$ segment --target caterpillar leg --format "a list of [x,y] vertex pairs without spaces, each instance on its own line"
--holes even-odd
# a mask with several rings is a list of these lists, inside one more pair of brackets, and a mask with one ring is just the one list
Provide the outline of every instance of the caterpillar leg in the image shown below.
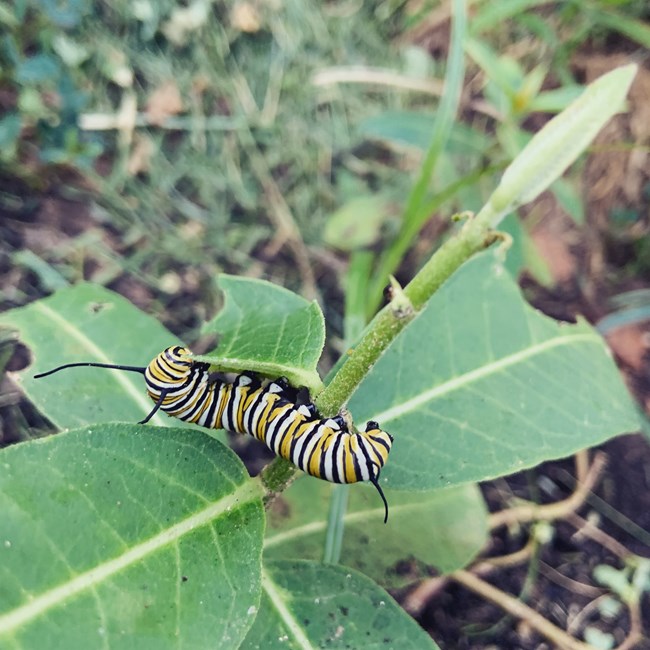
[[315,407],[311,401],[309,391],[305,386],[297,390],[296,397],[295,401],[297,406],[305,405],[306,406],[313,406],[315,411]]
[[216,371],[214,372],[210,372],[207,379],[207,385],[218,384],[222,384],[229,383],[228,379],[225,373]]

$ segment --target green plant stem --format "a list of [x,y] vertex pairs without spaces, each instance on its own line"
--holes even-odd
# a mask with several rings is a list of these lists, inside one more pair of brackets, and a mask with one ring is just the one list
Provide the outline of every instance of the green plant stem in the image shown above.
[[[474,254],[486,248],[498,238],[489,226],[493,215],[489,210],[485,210],[475,218],[470,218],[461,229],[441,246],[404,290],[404,294],[410,301],[412,309],[395,309],[391,303],[377,314],[354,350],[348,351],[348,357],[332,381],[318,396],[314,402],[323,416],[333,416],[339,412],[372,366],[404,327],[413,319],[437,289],[466,261]],[[275,491],[281,491],[276,474],[284,469],[281,459],[276,459],[268,465],[262,473],[262,482],[265,487],[272,484]]]
[[464,78],[464,47],[467,19],[467,8],[465,0],[453,0],[453,19],[448,61],[445,77],[443,94],[436,115],[430,142],[417,179],[408,197],[402,220],[402,225],[396,239],[382,257],[377,272],[371,280],[369,295],[366,306],[368,315],[374,314],[381,301],[382,291],[390,274],[394,273],[404,254],[431,213],[421,211],[429,188],[435,165],[446,145],[459,107]]
[[289,484],[297,477],[297,470],[295,466],[287,460],[278,456],[265,469],[257,478],[261,483],[264,493],[264,499],[265,505],[270,502],[280,493],[289,486]]
[[316,400],[316,406],[323,415],[332,416],[339,412],[357,387],[362,379],[397,335],[417,314],[434,293],[453,273],[464,262],[477,252],[485,248],[495,241],[495,237],[486,222],[474,219],[467,222],[459,233],[447,240],[435,253],[404,290],[404,294],[410,300],[413,310],[395,310],[390,304],[380,311],[355,349],[348,352],[348,358],[330,384],[321,392]]
[[336,484],[333,488],[330,503],[323,559],[323,563],[335,564],[339,562],[341,553],[344,529],[345,529],[344,519],[347,507],[350,485],[346,484]]
[[[467,220],[463,227],[439,248],[403,292],[396,292],[396,297],[375,318],[365,331],[356,349],[350,352],[331,382],[316,398],[315,405],[324,416],[332,416],[339,412],[372,366],[404,327],[413,319],[431,296],[465,261],[494,242],[499,236],[493,230],[508,213],[533,200],[565,171],[575,160],[606,122],[621,106],[637,71],[637,65],[629,64],[604,75],[592,83],[581,96],[537,133],[505,171],[499,184],[477,216]],[[277,478],[279,463],[274,460],[262,474],[262,486],[273,485],[276,491],[282,489]],[[455,8],[463,1],[456,0]],[[576,129],[576,124],[584,126]]]
[[[345,276],[344,285],[345,291],[344,344],[345,350],[361,337],[366,324],[365,315],[365,310],[368,282],[372,272],[373,253],[369,251],[357,251],[352,254]],[[323,563],[337,564],[340,560],[345,524],[344,518],[346,513],[349,494],[349,485],[343,484],[338,484],[333,487],[332,495],[330,500],[325,545],[323,555]]]

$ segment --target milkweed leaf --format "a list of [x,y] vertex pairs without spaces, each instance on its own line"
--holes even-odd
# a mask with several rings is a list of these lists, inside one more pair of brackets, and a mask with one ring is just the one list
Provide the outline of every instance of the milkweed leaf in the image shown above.
[[428,489],[487,479],[521,470],[546,460],[560,458],[624,432],[636,431],[640,427],[636,410],[610,354],[599,334],[583,320],[574,325],[557,323],[529,306],[494,251],[489,251],[464,264],[431,299],[419,315],[403,331],[367,375],[348,403],[356,421],[375,420],[395,438],[389,461],[382,473],[382,485],[400,489]]
[[[387,524],[383,524],[383,506],[374,488],[366,485],[352,485],[350,490],[340,562],[362,572],[388,588],[399,588],[413,581],[413,575],[395,570],[399,563],[410,560],[417,572],[423,565],[433,566],[441,572],[447,573],[466,566],[484,546],[487,538],[487,513],[480,491],[476,485],[470,484],[449,489],[424,492],[385,490],[389,505],[389,518]],[[333,485],[308,476],[300,476],[270,509],[264,552],[265,559],[295,558],[319,560],[322,556],[326,535],[327,515]]]
[[260,609],[254,625],[241,646],[241,650],[298,650],[308,648],[327,648],[333,650],[342,650],[346,648],[363,648],[369,650],[392,648],[403,650],[436,650],[437,646],[423,629],[399,607],[390,595],[366,577],[349,568],[302,561],[278,561],[265,564],[262,577],[263,593]]
[[227,448],[198,431],[106,423],[8,447],[0,455],[0,648],[46,648],[132,647],[178,648],[179,640],[191,648],[214,648],[218,638],[220,648],[237,648],[253,621],[260,595],[260,570],[264,515],[260,495],[240,461]]
[[324,345],[325,328],[323,315],[317,303],[308,301],[294,293],[274,284],[265,281],[222,274],[219,278],[219,286],[224,293],[224,306],[214,319],[203,327],[203,334],[217,334],[219,344],[213,351],[195,358],[214,364],[216,368],[226,371],[253,371],[274,378],[285,375],[294,386],[305,386],[315,393],[320,389],[321,385],[316,366]]
[[[13,374],[31,401],[59,428],[72,428],[94,423],[119,420],[138,422],[152,409],[152,402],[147,396],[143,377],[139,374],[89,368],[78,368],[64,371],[51,377],[35,380],[32,376],[63,364],[88,361],[124,365],[145,366],[165,347],[180,341],[153,318],[143,313],[123,297],[98,285],[86,283],[60,290],[52,296],[0,315],[0,325],[17,329],[21,341],[28,346],[33,362],[25,372]],[[179,426],[179,422],[158,413],[151,423]]]

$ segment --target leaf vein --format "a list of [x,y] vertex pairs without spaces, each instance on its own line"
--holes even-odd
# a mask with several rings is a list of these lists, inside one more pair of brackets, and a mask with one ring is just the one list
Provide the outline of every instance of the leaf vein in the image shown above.
[[559,346],[577,343],[581,341],[602,346],[602,339],[592,332],[581,334],[570,334],[553,338],[503,357],[495,362],[489,363],[454,377],[399,404],[389,408],[368,418],[377,421],[383,426],[388,422],[399,418],[417,409],[433,399],[452,392],[492,374],[502,372],[508,368]]

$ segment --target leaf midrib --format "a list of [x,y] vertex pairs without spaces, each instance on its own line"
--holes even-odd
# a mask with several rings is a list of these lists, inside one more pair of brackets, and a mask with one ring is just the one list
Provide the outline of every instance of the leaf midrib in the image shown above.
[[9,634],[18,627],[29,623],[52,608],[60,605],[82,592],[94,589],[101,583],[120,571],[124,570],[164,547],[173,543],[191,531],[212,521],[225,513],[229,515],[259,497],[259,489],[253,481],[247,481],[237,490],[155,535],[149,539],[134,546],[119,556],[106,561],[35,597],[24,605],[18,607],[4,615],[0,615],[0,636]]
[[292,385],[308,387],[311,392],[316,392],[321,388],[322,383],[318,374],[315,370],[309,370],[276,362],[265,362],[258,359],[248,359],[241,357],[224,357],[220,356],[216,362],[207,355],[193,355],[193,359],[209,363],[220,371],[229,372],[244,372],[253,370],[257,373],[270,378],[287,377]]
[[602,345],[602,339],[596,334],[591,332],[582,334],[571,334],[552,338],[514,353],[448,380],[440,384],[382,412],[374,414],[366,419],[379,422],[382,427],[388,422],[404,416],[430,401],[441,396],[462,388],[465,386],[543,353],[549,350],[566,344],[584,341]]
[[302,626],[291,612],[288,606],[284,591],[274,583],[271,577],[267,571],[262,569],[262,586],[278,615],[292,636],[293,640],[297,642],[302,650],[317,650],[316,646],[312,645],[305,632]]

